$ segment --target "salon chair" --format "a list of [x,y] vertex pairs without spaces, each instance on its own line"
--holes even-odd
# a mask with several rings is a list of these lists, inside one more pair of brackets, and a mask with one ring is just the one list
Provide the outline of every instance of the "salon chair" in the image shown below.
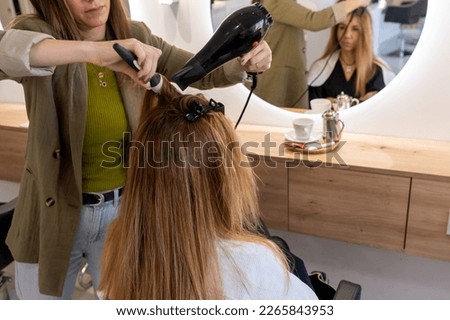
[[12,296],[8,287],[8,283],[11,283],[12,278],[8,273],[3,271],[12,261],[13,263],[13,258],[9,249],[5,243],[5,241],[9,228],[11,224],[13,213],[17,202],[17,198],[16,198],[6,203],[0,203],[0,300],[8,300]]
[[398,51],[395,51],[393,55],[404,57],[405,55],[409,55],[412,53],[405,50],[407,36],[404,31],[407,27],[418,23],[421,18],[425,17],[427,9],[427,0],[410,0],[408,1],[401,1],[399,5],[396,4],[388,5],[385,12],[385,17],[384,21],[387,22],[397,23],[400,24],[400,32],[399,36],[400,42],[400,47]]
[[291,268],[291,273],[295,275],[303,282],[309,286],[316,294],[319,300],[360,300],[361,298],[362,287],[358,284],[347,280],[340,280],[336,289],[330,286],[325,272],[317,271],[308,272],[302,259],[297,256],[291,251],[289,246],[283,238],[271,234],[265,223],[261,220],[258,232],[266,237],[276,244],[282,251],[284,253]]
[[4,269],[7,266],[13,261],[13,258],[10,251],[5,242],[8,231],[11,224],[13,214],[16,206],[17,198],[5,203],[0,204],[0,270]]
[[[8,231],[10,227],[14,211],[17,201],[17,197],[12,200],[6,203],[0,203],[0,300],[5,299],[3,289],[4,282],[6,278],[11,278],[7,275],[1,271],[14,261],[11,253],[5,242]],[[78,282],[80,286],[84,289],[88,289],[92,286],[92,282],[87,271],[87,262],[80,270],[78,277]]]

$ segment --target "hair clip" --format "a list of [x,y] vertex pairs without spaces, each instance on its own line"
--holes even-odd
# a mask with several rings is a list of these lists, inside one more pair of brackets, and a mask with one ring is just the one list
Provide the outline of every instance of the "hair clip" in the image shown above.
[[223,104],[212,99],[210,99],[208,105],[204,105],[200,102],[198,100],[194,100],[191,106],[191,108],[190,112],[186,114],[186,119],[190,122],[194,122],[200,118],[202,116],[209,111],[222,112],[220,113],[224,114],[224,106]]

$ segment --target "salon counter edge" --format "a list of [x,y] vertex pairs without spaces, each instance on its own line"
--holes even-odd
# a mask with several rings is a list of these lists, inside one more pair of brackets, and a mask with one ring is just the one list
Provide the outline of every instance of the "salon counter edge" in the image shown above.
[[[319,154],[304,154],[290,151],[283,146],[284,136],[291,128],[274,127],[240,124],[237,130],[240,139],[247,153],[279,161],[291,161],[298,160],[306,165],[317,166],[330,166],[355,170],[367,170],[372,172],[389,173],[398,175],[434,177],[439,180],[450,181],[450,166],[446,163],[450,156],[450,142],[434,140],[420,140],[392,137],[367,135],[343,132],[343,137],[336,149],[332,152]],[[24,150],[26,142],[27,126],[27,118],[24,106],[20,104],[4,103],[0,102],[0,129],[2,133],[1,154],[7,154],[12,146],[15,153],[19,150]],[[9,164],[2,160],[1,167]],[[15,145],[11,146],[11,136]],[[5,179],[1,174],[0,179]]]
[[396,137],[368,135],[343,132],[343,136],[337,147],[331,152],[318,154],[294,152],[284,147],[284,134],[292,129],[288,127],[270,127],[242,124],[238,128],[238,134],[246,152],[257,156],[279,161],[293,163],[302,162],[305,166],[316,167],[321,166],[355,170],[361,170],[382,173],[387,173],[401,176],[422,177],[432,177],[438,180],[450,181],[450,168],[446,162],[450,155],[450,142],[446,141],[409,139]]

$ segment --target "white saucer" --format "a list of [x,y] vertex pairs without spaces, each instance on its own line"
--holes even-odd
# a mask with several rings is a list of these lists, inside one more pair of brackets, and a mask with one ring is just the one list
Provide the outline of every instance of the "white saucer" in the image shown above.
[[286,133],[285,134],[285,139],[288,141],[302,143],[306,143],[318,141],[322,139],[322,133],[320,132],[312,132],[309,138],[307,139],[300,139],[295,136],[295,131],[293,130]]

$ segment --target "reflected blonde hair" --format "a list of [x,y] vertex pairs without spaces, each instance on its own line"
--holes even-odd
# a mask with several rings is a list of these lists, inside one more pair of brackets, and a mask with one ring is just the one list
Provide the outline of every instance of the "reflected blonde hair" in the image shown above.
[[147,91],[143,104],[140,124],[131,143],[125,190],[118,216],[108,229],[102,260],[100,290],[107,299],[224,299],[216,241],[223,238],[256,242],[266,244],[283,259],[282,255],[268,240],[257,235],[256,230],[260,220],[254,174],[240,148],[237,136],[230,121],[220,112],[208,112],[194,122],[186,121],[186,115],[197,102],[207,106],[208,102],[203,95],[184,95],[179,92],[162,76],[164,82],[160,95]]
[[[361,28],[360,36],[355,49],[356,78],[355,87],[356,96],[364,96],[366,93],[366,83],[372,78],[376,71],[376,66],[387,67],[383,62],[376,57],[373,51],[373,41],[372,18],[368,9],[361,10],[361,8],[357,8],[355,13],[353,19],[359,19]],[[330,35],[329,39],[322,56],[320,60],[328,57],[341,48],[339,44],[338,33],[339,23],[338,25],[333,26]],[[337,2],[345,1],[346,0],[341,0]],[[351,16],[353,12],[348,15]]]

